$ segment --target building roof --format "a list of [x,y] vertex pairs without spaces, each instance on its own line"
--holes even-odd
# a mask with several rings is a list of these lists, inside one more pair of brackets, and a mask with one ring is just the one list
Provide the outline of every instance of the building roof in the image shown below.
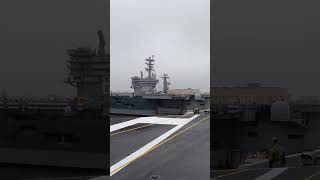
[[202,92],[198,89],[194,89],[188,88],[186,89],[169,89],[168,94],[179,95],[192,95],[199,94]]

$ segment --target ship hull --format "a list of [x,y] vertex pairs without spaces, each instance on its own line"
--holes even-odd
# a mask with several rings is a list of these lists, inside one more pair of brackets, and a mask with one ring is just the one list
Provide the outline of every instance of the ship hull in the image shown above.
[[209,107],[209,103],[204,100],[196,100],[191,97],[171,96],[155,95],[150,96],[111,96],[111,103],[110,114],[137,115],[143,116],[166,115],[168,114],[173,115],[181,115],[192,109],[196,107],[200,109],[204,109]]
[[131,97],[127,96],[111,96],[111,103],[110,114],[114,114],[135,115],[150,116],[165,114],[184,114],[187,110],[187,100],[183,98],[179,98],[175,99],[171,97],[159,96],[146,97],[140,96]]

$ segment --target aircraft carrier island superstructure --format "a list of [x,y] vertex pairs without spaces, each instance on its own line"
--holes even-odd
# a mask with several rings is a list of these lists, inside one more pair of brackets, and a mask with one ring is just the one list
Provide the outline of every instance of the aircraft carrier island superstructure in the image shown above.
[[176,115],[180,114],[184,114],[187,110],[196,107],[204,109],[206,107],[208,107],[209,102],[208,98],[200,97],[198,98],[193,95],[176,95],[168,93],[170,82],[168,81],[169,77],[168,74],[164,73],[161,78],[163,79],[163,90],[158,92],[156,88],[159,81],[155,73],[154,66],[154,56],[145,59],[147,67],[145,69],[148,75],[144,76],[142,70],[140,76],[131,77],[133,93],[111,93],[111,104],[110,113],[114,114],[137,115],[148,116],[166,114]]
[[[13,98],[3,95],[0,99],[0,159],[1,163],[28,163],[36,165],[63,166],[104,169],[109,168],[106,162],[108,149],[106,139],[101,137],[106,137],[106,120],[108,117],[109,107],[107,102],[109,95],[109,62],[110,57],[105,51],[105,43],[102,31],[98,31],[99,46],[96,51],[87,47],[83,47],[67,50],[68,60],[67,58],[68,73],[65,82],[77,88],[77,95],[72,98],[60,98],[57,96],[51,96],[47,98],[37,99],[33,99],[29,97]],[[4,155],[10,150],[9,156]],[[25,159],[17,158],[20,157],[25,157]]]

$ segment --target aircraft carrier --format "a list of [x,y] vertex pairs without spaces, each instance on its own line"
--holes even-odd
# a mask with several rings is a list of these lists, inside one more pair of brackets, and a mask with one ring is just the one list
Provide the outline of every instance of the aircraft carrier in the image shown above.
[[73,86],[77,89],[77,94],[72,97],[68,97],[50,96],[42,98],[20,97],[9,97],[4,93],[0,99],[0,172],[0,179],[21,179],[46,178],[76,176],[88,176],[92,177],[106,174],[105,170],[109,167],[106,161],[109,157],[108,139],[106,133],[107,129],[106,124],[109,113],[108,98],[109,100],[109,65],[110,57],[105,51],[105,43],[102,31],[98,31],[98,37],[99,43],[97,50],[86,47],[82,47],[67,50],[68,59],[65,61],[68,68],[66,76],[65,82]]
[[161,78],[163,79],[163,90],[158,92],[156,88],[159,80],[154,72],[154,56],[145,59],[147,67],[145,68],[147,75],[145,78],[142,71],[140,77],[138,76],[131,77],[131,81],[132,83],[131,88],[133,88],[133,93],[119,93],[115,92],[111,93],[111,106],[110,113],[113,114],[131,115],[148,116],[169,114],[174,115],[180,115],[184,114],[188,110],[192,109],[196,107],[200,109],[204,109],[209,107],[209,96],[202,95],[188,94],[172,94],[168,93],[169,89],[170,82],[168,82],[169,77],[168,74],[164,73]]

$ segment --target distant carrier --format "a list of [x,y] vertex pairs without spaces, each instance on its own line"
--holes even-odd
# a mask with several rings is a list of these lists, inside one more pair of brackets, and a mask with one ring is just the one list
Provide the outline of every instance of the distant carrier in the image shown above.
[[154,65],[155,61],[154,56],[152,56],[145,59],[147,65],[145,69],[147,73],[146,77],[141,70],[140,76],[131,77],[131,87],[134,91],[131,93],[111,93],[111,104],[110,113],[113,114],[140,115],[146,115],[144,116],[154,115],[169,114],[176,115],[183,114],[189,109],[195,106],[201,106],[205,107],[206,102],[203,98],[196,99],[194,95],[180,94],[168,94],[170,82],[168,81],[169,77],[165,72],[161,77],[163,80],[163,87],[162,91],[157,91],[157,85],[159,82],[154,69]]

